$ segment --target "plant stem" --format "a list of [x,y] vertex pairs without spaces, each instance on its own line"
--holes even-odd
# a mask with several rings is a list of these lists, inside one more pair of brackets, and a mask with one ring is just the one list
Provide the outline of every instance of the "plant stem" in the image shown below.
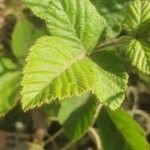
[[100,137],[97,132],[92,126],[91,129],[90,127],[88,131],[90,132],[88,132],[91,137],[95,143],[97,148],[97,150],[102,150],[102,145]]
[[59,130],[59,131],[54,134],[54,135],[49,137],[44,143],[44,145],[46,145],[51,142],[53,141],[65,131],[62,129]]
[[131,39],[131,37],[127,36],[123,36],[119,37],[112,39],[113,40],[105,43],[100,44],[96,47],[95,52],[98,52],[102,50],[100,49],[103,49],[107,47],[114,46],[112,45],[117,45],[121,43],[123,42],[121,41],[124,41],[126,39]]
[[101,103],[98,103],[96,110],[96,112],[94,116],[93,122],[93,126],[98,117],[101,109],[103,106]]

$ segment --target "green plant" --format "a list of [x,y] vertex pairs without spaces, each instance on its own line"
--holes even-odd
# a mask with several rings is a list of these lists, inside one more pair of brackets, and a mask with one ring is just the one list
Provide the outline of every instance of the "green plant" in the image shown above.
[[[124,99],[128,81],[128,77],[127,73],[129,68],[135,70],[141,74],[150,76],[150,46],[149,42],[150,38],[150,2],[147,0],[135,0],[123,2],[122,0],[112,1],[112,5],[107,3],[111,1],[95,0],[24,0],[25,5],[30,8],[36,16],[42,19],[46,24],[48,32],[43,29],[37,28],[24,17],[19,18],[14,30],[12,37],[12,50],[13,54],[10,59],[3,57],[0,60],[0,101],[1,105],[0,112],[1,116],[5,115],[8,111],[14,107],[18,99],[21,99],[22,107],[25,111],[44,105],[45,113],[49,118],[55,116],[62,125],[68,138],[74,141],[82,137],[90,126],[96,125],[102,139],[103,148],[107,150],[116,150],[117,146],[127,150],[148,150],[149,146],[144,138],[144,133],[136,123],[128,116],[124,110],[118,109],[121,105]],[[23,66],[23,79],[21,79],[22,74],[21,69],[24,64],[24,60],[27,55],[25,68]],[[21,85],[17,85],[20,78],[21,80]],[[21,98],[19,92],[22,86]],[[28,48],[33,45],[30,49],[28,54]],[[107,140],[111,137],[112,141]]]

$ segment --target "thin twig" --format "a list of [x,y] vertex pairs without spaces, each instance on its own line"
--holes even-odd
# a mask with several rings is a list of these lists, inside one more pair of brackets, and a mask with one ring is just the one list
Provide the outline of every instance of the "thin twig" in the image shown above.
[[74,143],[70,142],[67,144],[62,148],[59,150],[66,150],[71,149]]
[[100,137],[95,129],[91,127],[91,129],[90,127],[88,131],[90,132],[88,132],[90,136],[91,136],[95,143],[97,148],[97,150],[102,150],[102,145]]
[[27,134],[23,133],[11,132],[1,131],[0,129],[0,135],[3,135],[7,137],[17,137],[21,138],[28,139],[32,138],[34,136]]
[[44,143],[44,145],[48,145],[47,144],[52,142],[53,141],[63,133],[64,131],[65,130],[61,129],[59,131],[54,134],[54,135],[49,137]]

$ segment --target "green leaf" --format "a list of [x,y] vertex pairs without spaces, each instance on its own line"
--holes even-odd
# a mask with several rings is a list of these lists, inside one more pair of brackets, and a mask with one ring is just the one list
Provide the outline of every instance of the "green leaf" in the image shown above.
[[102,52],[98,54],[92,56],[92,60],[85,55],[85,51],[67,46],[65,42],[61,39],[56,37],[43,37],[37,41],[35,45],[31,48],[29,56],[27,60],[28,62],[25,68],[24,72],[23,83],[22,81],[23,89],[22,93],[23,97],[22,103],[24,109],[30,109],[41,105],[44,103],[49,103],[53,100],[66,98],[74,96],[79,96],[87,91],[93,91],[93,92],[103,104],[108,105],[110,108],[115,109],[120,106],[124,98],[124,93],[126,89],[127,81],[127,76],[125,72],[121,61],[113,53],[115,52]]
[[125,49],[125,54],[130,62],[131,62],[132,65],[140,71],[146,74],[150,74],[150,44],[145,41],[133,39],[134,40],[131,40],[129,44],[127,49]]
[[125,70],[122,61],[115,55],[114,51],[109,51],[111,52],[102,51],[104,52],[97,53],[92,56],[92,59],[97,65],[93,68],[97,68],[95,70],[95,80],[96,78],[95,84],[93,89],[93,93],[97,96],[101,103],[104,104],[112,109],[116,109],[120,106],[124,99],[125,95],[125,91],[127,87],[128,76],[127,75],[125,72]]
[[1,77],[0,78],[0,107],[1,105],[0,110],[0,116],[3,116],[9,111],[16,105],[18,100],[17,99],[19,88],[19,72],[14,72],[12,73],[6,73]]
[[[96,10],[92,4],[88,1],[83,0],[79,1],[65,1],[58,0],[44,1],[42,2],[30,0],[26,0],[27,4],[33,11],[37,15],[46,20],[48,28],[53,35],[58,36],[58,38],[54,37],[52,38],[48,37],[42,38],[31,48],[31,52],[28,59],[28,63],[25,69],[23,83],[23,93],[22,91],[23,99],[23,108],[27,109],[42,105],[44,103],[48,103],[55,99],[62,99],[67,97],[78,96],[87,91],[93,91],[97,96],[102,103],[109,105],[112,109],[116,109],[121,103],[123,101],[125,88],[126,88],[127,78],[122,65],[120,64],[118,71],[114,65],[115,70],[110,70],[111,74],[107,69],[111,69],[110,64],[107,64],[104,68],[103,63],[103,55],[99,57],[102,59],[101,64],[97,66],[96,64],[92,62],[90,58],[86,57],[87,53],[85,49],[89,50],[89,46],[85,45],[85,43],[91,45],[90,42],[97,37],[100,33],[97,28],[96,23],[99,27],[99,22],[104,28],[104,21],[98,14]],[[86,36],[82,37],[88,40],[85,42],[80,36],[82,31]],[[103,85],[106,91],[102,94],[103,87],[100,85]],[[105,86],[105,80],[110,87]],[[86,15],[84,16],[82,11],[83,9]],[[91,48],[95,47],[96,43]],[[117,63],[122,63],[118,60]],[[91,14],[93,17],[89,18]],[[108,59],[114,59],[109,57],[108,57]],[[91,38],[88,38],[90,34]],[[108,81],[110,78],[112,81]],[[109,90],[111,92],[106,92]],[[81,44],[80,39],[82,42]]]
[[52,123],[51,122],[51,121],[56,120],[57,120],[57,115],[58,117],[59,110],[61,106],[61,103],[63,103],[63,101],[61,102],[58,100],[56,100],[52,102],[51,103],[44,106],[44,114],[46,115],[48,122]]
[[116,111],[112,111],[108,109],[102,109],[100,113],[100,115],[97,121],[100,136],[102,140],[103,149],[106,150],[129,150],[147,150],[149,149],[149,145],[146,140],[144,136],[144,132],[141,128],[137,123],[133,121],[133,119],[129,117],[126,113],[126,112],[121,109],[119,109]]
[[16,72],[16,67],[10,60],[5,58],[1,58],[0,61],[0,107],[0,117],[4,116],[9,111],[16,105],[17,101],[17,97],[19,93],[19,84],[20,74],[17,70]]
[[92,61],[85,56],[85,51],[83,51],[78,48],[77,49],[67,46],[63,39],[55,37],[50,37],[46,36],[48,37],[43,37],[38,40],[35,45],[31,48],[29,56],[27,60],[28,62],[24,70],[24,75],[22,85],[23,85],[23,89],[22,93],[23,97],[22,103],[24,109],[35,108],[33,107],[39,106],[44,103],[48,103],[56,99],[62,99],[68,97],[74,96],[78,96],[85,92],[90,90],[93,84],[94,80],[92,66]]
[[69,139],[74,141],[77,140],[83,136],[90,126],[92,126],[95,118],[96,111],[98,107],[98,103],[95,97],[89,95],[89,93],[86,94],[81,96],[82,97],[73,98],[63,101],[61,104],[59,112],[58,117],[59,122],[62,124],[66,135]]
[[64,0],[43,0],[45,1],[37,0],[24,0],[28,7],[29,7],[33,10],[34,14],[40,17],[45,20],[50,33],[55,36],[62,37],[60,38],[66,39],[67,44],[74,46],[78,45],[82,43],[83,44],[85,49],[91,52],[91,51],[97,44],[105,28],[105,21],[102,16],[100,16],[96,10],[96,9],[89,0],[70,0],[72,1]]
[[126,13],[126,17],[124,22],[124,26],[125,30],[127,30],[130,34],[139,35],[144,36],[142,35],[149,34],[150,32],[150,28],[149,30],[150,22],[150,1],[148,0],[133,0],[131,1]]
[[[49,121],[51,121],[54,119],[59,121],[62,125],[66,136],[71,140],[75,141],[81,138],[92,124],[94,123],[95,119],[95,115],[97,110],[100,106],[98,103],[98,102],[94,96],[91,96],[91,93],[88,93],[84,94],[79,97],[74,97],[60,101],[54,101],[50,104],[45,106],[44,109],[44,111]],[[81,130],[80,128],[81,126]]]
[[12,44],[12,50],[17,59],[22,63],[24,62],[24,60],[27,55],[28,50],[30,47],[30,46],[34,44],[35,40],[44,34],[43,32],[38,29],[27,20],[24,18],[22,18],[18,20],[15,26],[12,36],[12,41],[11,46]]
[[1,57],[0,58],[0,76],[2,76],[5,72],[16,71],[17,70],[17,66],[13,63],[12,62],[9,58]]
[[138,73],[136,70],[136,74],[137,73],[139,77],[144,83],[145,84],[149,86],[150,84],[150,73],[149,75],[145,74],[142,73],[138,71]]

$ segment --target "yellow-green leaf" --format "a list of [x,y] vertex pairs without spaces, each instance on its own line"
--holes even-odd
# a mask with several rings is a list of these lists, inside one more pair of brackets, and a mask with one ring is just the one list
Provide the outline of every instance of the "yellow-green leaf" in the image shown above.
[[131,34],[142,36],[144,35],[148,35],[150,32],[150,2],[149,0],[132,0],[129,5],[126,12],[126,16],[124,21],[124,25],[123,25],[125,30],[126,30]]
[[90,1],[91,0],[42,0],[44,1],[38,0],[24,0],[28,7],[29,7],[33,10],[34,14],[40,17],[45,20],[50,33],[55,36],[62,37],[60,38],[66,39],[67,44],[75,45],[81,43],[83,44],[86,50],[91,51],[97,44],[105,28],[105,21],[102,16],[99,15],[96,9]]
[[125,54],[130,62],[131,62],[132,66],[133,66],[140,71],[146,74],[150,74],[150,44],[148,42],[140,40],[132,39],[134,40],[131,40],[129,44],[127,49],[125,49]]

